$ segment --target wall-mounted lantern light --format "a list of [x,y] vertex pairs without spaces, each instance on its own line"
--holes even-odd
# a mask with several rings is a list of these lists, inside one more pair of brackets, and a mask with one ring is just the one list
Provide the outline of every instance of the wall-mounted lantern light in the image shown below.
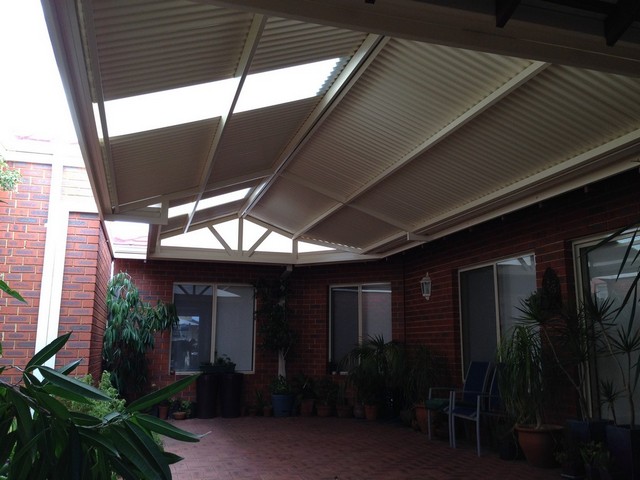
[[428,271],[420,281],[421,290],[423,297],[424,295],[425,300],[429,300],[430,298],[432,286],[432,282],[429,276]]

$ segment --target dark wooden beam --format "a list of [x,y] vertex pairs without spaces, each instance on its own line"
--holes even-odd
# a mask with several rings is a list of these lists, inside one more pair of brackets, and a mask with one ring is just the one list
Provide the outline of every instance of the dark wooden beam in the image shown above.
[[640,0],[618,0],[614,10],[605,20],[604,25],[606,42],[608,46],[613,46],[630,26],[634,21],[640,12]]
[[504,27],[515,11],[519,4],[521,0],[496,0],[496,6],[495,10],[496,18],[496,26],[500,28]]

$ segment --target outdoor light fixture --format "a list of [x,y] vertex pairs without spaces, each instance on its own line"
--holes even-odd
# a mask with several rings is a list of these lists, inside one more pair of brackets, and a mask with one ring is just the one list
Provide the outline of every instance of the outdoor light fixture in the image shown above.
[[423,297],[424,295],[425,300],[429,300],[431,294],[432,282],[429,276],[428,271],[420,281],[421,290]]

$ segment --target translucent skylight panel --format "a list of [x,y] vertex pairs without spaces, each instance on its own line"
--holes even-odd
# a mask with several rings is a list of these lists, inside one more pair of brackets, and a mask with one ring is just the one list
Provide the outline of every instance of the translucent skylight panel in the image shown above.
[[[109,136],[112,137],[151,130],[219,117],[226,114],[229,110],[239,84],[239,78],[225,80],[107,101],[105,105],[105,111]],[[294,101],[316,96],[333,71],[340,58],[326,60],[247,76],[233,112],[241,112]],[[94,103],[94,113],[98,126],[99,135],[102,136],[98,106]]]
[[340,58],[333,59],[255,74],[247,77],[243,89],[236,106],[233,112],[241,112],[299,100],[316,96],[338,62]]
[[263,235],[266,230],[267,229],[250,221],[244,220],[243,223],[243,243],[242,247],[245,252],[251,249],[255,243]]
[[293,249],[293,241],[290,239],[282,235],[275,232],[271,232],[267,237],[258,247],[255,251],[262,252],[285,253],[292,253]]
[[235,219],[229,221],[214,225],[213,227],[229,246],[231,249],[236,250],[238,245],[238,234],[239,236],[238,227],[239,219]]
[[307,253],[327,251],[335,251],[335,249],[331,247],[328,247],[309,243],[300,241],[298,241],[298,253]]
[[194,248],[224,249],[223,245],[218,240],[206,227],[179,235],[167,238],[161,240],[161,245],[171,247]]
[[[108,133],[110,137],[163,128],[218,117],[228,112],[238,84],[238,79],[227,79],[227,80],[197,85],[113,100],[105,102],[105,110],[108,126]],[[94,104],[95,115],[98,119],[97,104]],[[102,135],[101,127],[98,134]]]
[[[197,211],[205,210],[205,209],[239,200],[245,198],[250,189],[246,188],[221,195],[203,199],[198,202]],[[195,202],[191,202],[189,203],[169,208],[168,215],[169,218],[173,218],[180,215],[190,214],[193,209]]]

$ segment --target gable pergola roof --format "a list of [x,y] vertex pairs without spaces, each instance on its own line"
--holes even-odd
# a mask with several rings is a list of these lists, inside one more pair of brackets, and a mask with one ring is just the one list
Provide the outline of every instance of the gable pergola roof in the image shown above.
[[[47,23],[101,218],[140,221],[151,224],[147,257],[292,264],[382,258],[638,166],[640,147],[640,30],[637,1],[553,1],[278,0],[198,1],[174,0],[42,0]],[[335,57],[342,59],[327,85],[315,97],[238,113],[232,106],[223,114],[203,120],[128,135],[110,136],[105,101],[237,77],[236,99],[248,75]],[[162,245],[160,240],[204,228],[220,241],[215,226],[232,219],[245,220],[294,240],[292,254],[267,254],[243,245],[243,222],[238,222],[238,249],[221,242],[226,248],[179,248]],[[168,208],[241,189],[250,189],[243,199],[169,219]],[[334,248],[330,252],[302,254],[296,247],[298,241]]]

